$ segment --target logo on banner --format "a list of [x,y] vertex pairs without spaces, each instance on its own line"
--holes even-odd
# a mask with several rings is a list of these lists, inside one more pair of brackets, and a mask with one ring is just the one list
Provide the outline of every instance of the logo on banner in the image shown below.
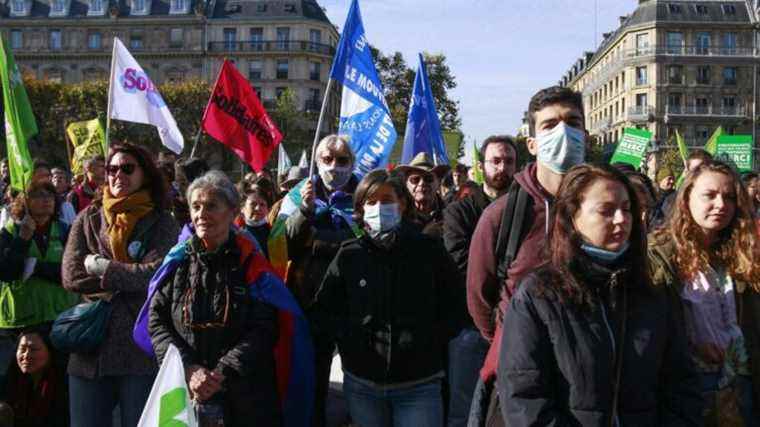
[[163,108],[166,104],[150,78],[143,72],[132,68],[131,68],[127,68],[123,75],[118,78],[122,86],[127,93],[134,94],[140,92],[144,92],[149,103],[156,108]]

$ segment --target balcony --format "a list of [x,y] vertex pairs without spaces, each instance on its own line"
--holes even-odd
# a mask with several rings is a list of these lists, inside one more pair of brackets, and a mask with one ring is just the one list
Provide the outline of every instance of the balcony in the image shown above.
[[636,105],[628,108],[626,115],[628,121],[637,122],[645,122],[649,120],[650,114],[655,114],[655,110],[652,106],[644,105]]
[[634,58],[657,55],[672,56],[719,57],[754,57],[754,49],[751,47],[735,47],[731,48],[725,47],[682,46],[666,46],[657,46],[627,49],[625,52],[625,58]]
[[606,117],[599,120],[592,124],[591,129],[591,131],[595,133],[597,132],[601,132],[605,131],[610,128],[612,124],[612,120],[610,117]]
[[671,116],[698,117],[747,117],[744,106],[726,107],[699,106],[666,105],[666,114]]
[[335,48],[329,45],[307,41],[213,41],[208,43],[208,51],[213,52],[223,53],[228,52],[291,52],[300,53],[302,52],[333,56],[335,52]]

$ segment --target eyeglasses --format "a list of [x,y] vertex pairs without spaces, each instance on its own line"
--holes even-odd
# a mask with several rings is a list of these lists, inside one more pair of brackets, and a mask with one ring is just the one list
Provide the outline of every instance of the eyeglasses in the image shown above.
[[225,286],[225,304],[223,317],[221,321],[217,320],[210,322],[203,322],[195,323],[192,321],[190,313],[192,301],[194,300],[194,288],[190,285],[185,293],[183,308],[182,307],[183,315],[183,321],[185,325],[193,330],[200,330],[214,328],[223,328],[227,326],[229,318],[230,296],[229,287]]
[[131,175],[135,170],[137,165],[130,163],[118,165],[109,165],[105,167],[106,171],[109,176],[114,176],[120,171],[127,175]]
[[337,166],[348,166],[350,162],[350,157],[346,156],[338,156],[326,155],[320,157],[322,163],[326,165],[331,165],[334,161]]
[[435,180],[434,176],[430,174],[425,174],[427,175],[412,175],[408,177],[408,181],[413,185],[417,185],[422,181],[423,181],[428,184],[432,184]]

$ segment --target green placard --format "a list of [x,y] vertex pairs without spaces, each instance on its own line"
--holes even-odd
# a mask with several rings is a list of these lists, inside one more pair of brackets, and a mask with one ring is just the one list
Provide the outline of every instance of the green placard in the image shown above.
[[621,139],[610,161],[611,164],[618,163],[627,163],[638,169],[640,167],[652,136],[651,132],[647,130],[632,128],[626,128],[623,132]]
[[745,172],[753,170],[753,140],[751,135],[722,135],[718,138],[715,158],[726,162],[736,167],[739,172]]

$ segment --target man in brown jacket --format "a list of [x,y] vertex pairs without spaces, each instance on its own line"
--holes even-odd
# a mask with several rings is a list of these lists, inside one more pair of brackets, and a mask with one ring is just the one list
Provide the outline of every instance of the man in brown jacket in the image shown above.
[[[583,162],[585,155],[585,139],[584,114],[581,94],[563,87],[550,87],[535,94],[530,102],[528,111],[530,134],[527,143],[530,153],[537,157],[537,161],[528,165],[513,178],[525,190],[532,201],[527,205],[533,210],[526,213],[520,245],[502,281],[497,275],[497,269],[502,260],[496,258],[495,249],[508,196],[502,196],[485,209],[474,232],[469,251],[469,262],[467,270],[467,300],[468,310],[480,332],[491,344],[480,378],[487,384],[493,384],[500,349],[501,321],[516,286],[522,278],[545,260],[544,252],[552,220],[548,215],[550,206],[564,176],[571,167]],[[500,416],[492,408],[489,412]]]

